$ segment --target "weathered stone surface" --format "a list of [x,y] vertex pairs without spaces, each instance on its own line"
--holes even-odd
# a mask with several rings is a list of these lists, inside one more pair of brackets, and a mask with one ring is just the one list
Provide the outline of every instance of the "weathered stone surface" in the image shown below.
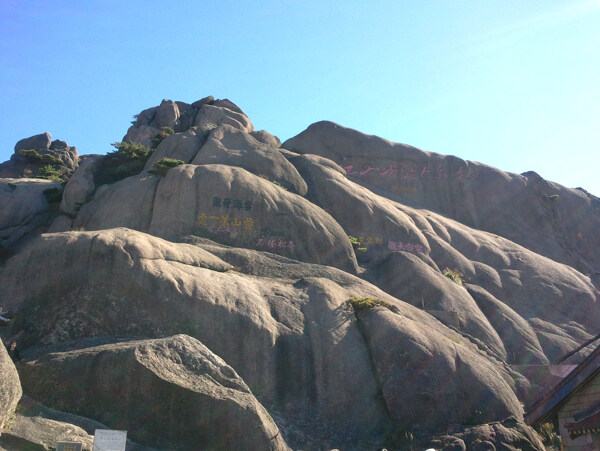
[[215,100],[213,96],[208,96],[192,103],[192,107],[199,109],[203,104],[213,104]]
[[71,177],[64,189],[60,210],[62,212],[73,217],[76,216],[81,206],[89,200],[95,191],[94,177],[92,172],[103,156],[99,155],[85,155],[82,159],[78,168]]
[[66,232],[72,229],[73,222],[72,218],[64,214],[59,214],[54,220],[48,229],[46,233],[53,233]]
[[281,142],[278,137],[271,134],[264,130],[260,130],[258,131],[254,131],[250,133],[255,139],[263,143],[273,147],[277,147],[277,148],[281,147]]
[[[66,142],[58,140],[51,141],[51,135],[47,132],[42,134],[33,136],[19,141],[15,146],[15,151],[10,160],[0,164],[0,178],[27,178],[37,176],[41,167],[51,164],[54,168],[66,178],[70,177],[77,167],[79,162],[79,156],[76,148],[68,146]],[[38,155],[22,155],[20,151],[35,151]],[[43,160],[44,157],[49,160]]]
[[213,105],[217,107],[222,107],[243,115],[246,116],[244,112],[243,112],[241,108],[228,99],[219,99],[212,102],[212,106]]
[[507,354],[506,360],[510,362],[520,362],[523,364],[549,364],[549,361],[543,351],[538,338],[534,330],[525,319],[524,319],[513,310],[480,287],[467,284],[466,287],[469,293],[503,340]]
[[[407,319],[384,308],[358,313],[358,320],[365,336],[387,408],[398,429],[432,433],[444,432],[452,424],[477,424],[502,419],[512,415],[522,420],[522,408],[509,383],[510,377],[486,358],[465,345],[453,334],[444,336]],[[409,383],[418,380],[416,384]]]
[[223,124],[230,125],[243,131],[249,133],[254,130],[253,124],[251,122],[244,114],[225,107],[221,107],[207,104],[203,104],[198,112],[193,125],[196,126],[201,126],[211,124],[218,126]]
[[44,194],[45,189],[61,189],[61,183],[39,179],[20,179],[0,178],[0,245],[5,248],[9,247],[25,237],[41,233],[46,230],[55,215]]
[[182,133],[176,133],[166,137],[159,145],[148,160],[145,166],[146,170],[151,169],[154,164],[163,158],[169,158],[181,160],[187,163],[191,163],[195,156],[205,144],[210,132],[214,127],[213,125],[207,125],[202,127],[198,126],[193,127]]
[[174,129],[179,118],[180,114],[179,108],[177,104],[173,101],[164,99],[161,103],[157,111],[153,123],[154,121],[156,128],[167,127]]
[[466,446],[466,450],[510,450],[533,451],[542,451],[546,449],[536,432],[530,427],[515,418],[509,418],[503,421],[485,424],[464,430],[451,436],[439,437],[443,445],[443,450],[449,450],[460,449],[455,447],[456,440],[462,441]]
[[6,422],[13,413],[22,394],[21,386],[18,373],[3,344],[0,347],[0,434],[2,434]]
[[[128,430],[128,436],[141,443],[160,448],[173,448],[183,450],[212,449],[264,449],[273,450],[288,449],[273,420],[252,394],[247,386],[232,368],[200,342],[184,334],[163,339],[125,342],[59,353],[52,353],[24,364],[22,370],[24,383],[29,391],[49,405],[100,419],[112,428]],[[125,385],[128,380],[136,382]]]
[[222,125],[211,131],[203,147],[193,160],[191,164],[222,164],[241,167],[255,174],[277,182],[290,191],[305,196],[308,187],[294,166],[274,147],[266,145],[258,141],[249,134],[228,125]]
[[452,156],[445,156],[364,134],[324,120],[314,124],[297,136],[285,142],[282,147],[301,153],[316,154],[330,159],[344,167],[351,179],[387,193],[391,197],[414,206],[440,212],[468,226],[498,234],[556,261],[568,264],[585,273],[600,272],[600,254],[594,251],[598,245],[597,231],[600,226],[600,200],[582,190],[567,189],[555,183],[546,181],[533,172],[518,175],[504,172],[479,163],[465,161]]
[[156,134],[160,132],[159,128],[146,125],[131,126],[121,141],[128,142],[134,142],[145,146],[150,147],[151,143],[151,138]]
[[[170,170],[165,178],[160,179],[144,173],[98,189],[93,201],[82,207],[74,223],[75,228],[83,227],[88,231],[122,226],[144,231],[157,236],[173,240],[192,234],[213,239],[226,244],[274,252],[289,257],[304,261],[335,266],[355,273],[357,269],[355,257],[344,230],[324,211],[297,195],[288,192],[268,181],[242,169],[219,165],[181,165]],[[215,197],[221,199],[221,203],[215,206]],[[228,205],[223,203],[226,199],[232,202]]]
[[[279,278],[251,275],[225,270],[231,267],[207,252],[189,245],[169,243],[137,232],[121,229],[99,232],[75,232],[41,236],[39,241],[9,260],[0,271],[0,296],[11,310],[21,312],[14,327],[28,330],[24,345],[58,343],[85,336],[158,336],[185,331],[199,339],[225,358],[247,382],[260,401],[274,407],[292,446],[327,438],[346,446],[366,439],[383,444],[387,433],[394,427],[380,396],[378,379],[373,372],[374,352],[385,352],[386,346],[358,323],[345,301],[352,296],[371,296],[384,299],[395,306],[399,321],[408,321],[419,334],[434,335],[440,354],[452,353],[458,335],[424,312],[392,298],[366,282],[336,269],[300,263],[277,256],[208,243],[198,245],[221,256],[250,274],[272,266],[279,268]],[[506,376],[502,367],[487,363],[489,381],[472,383],[464,374],[463,382],[477,393]],[[467,367],[480,365],[476,348],[465,339],[461,345],[471,350],[462,356]],[[454,374],[448,367],[440,366],[430,383],[441,386]],[[385,396],[402,398],[407,386],[390,387]],[[37,274],[36,286],[23,282]],[[56,299],[55,303],[48,305],[45,299]],[[511,392],[499,398],[514,396]]]
[[[55,448],[58,441],[73,441],[83,444],[82,448],[87,451],[92,451],[94,434],[96,429],[109,429],[106,425],[94,420],[80,416],[51,409],[39,403],[24,394],[17,406],[15,415],[10,424],[10,430],[5,432],[0,438],[0,450],[15,451],[41,451]],[[126,451],[158,451],[153,448],[141,445],[128,439],[126,445]]]
[[[365,278],[394,296],[428,311],[438,311],[455,312],[458,319],[458,330],[462,333],[480,340],[495,354],[506,360],[506,352],[502,340],[466,290],[428,265],[417,256],[407,252],[395,252],[389,256],[373,265],[365,274]],[[441,321],[451,326],[444,317],[440,317]]]
[[24,397],[18,406],[16,415],[11,424],[10,431],[6,432],[0,439],[0,445],[8,449],[36,449],[43,450],[56,448],[58,441],[71,441],[81,443],[84,450],[89,451],[93,450],[93,437],[80,427],[54,418],[54,410],[45,408],[29,398]]
[[97,189],[92,200],[81,207],[74,221],[73,227],[77,229],[94,230],[106,229],[114,227],[125,227],[143,231],[147,231],[152,219],[154,199],[156,194],[156,188],[160,181],[158,177],[142,172],[141,174],[124,179],[112,184],[102,186]]
[[[96,190],[85,162],[64,191],[63,214],[52,223],[50,231],[89,230],[41,235],[34,243],[23,241],[46,229],[56,213],[48,213],[47,222],[17,237],[18,228],[31,223],[17,206],[7,214],[18,227],[1,233],[14,240],[0,262],[0,305],[16,313],[7,333],[25,331],[20,342],[26,360],[54,359],[43,345],[56,345],[62,357],[82,342],[107,343],[128,339],[160,338],[181,333],[194,337],[228,362],[272,415],[285,441],[297,449],[383,447],[405,449],[411,438],[421,443],[430,434],[443,434],[428,446],[437,449],[538,449],[533,432],[520,429],[520,404],[537,386],[507,365],[554,363],[596,335],[600,306],[597,222],[600,201],[582,190],[567,190],[532,173],[518,175],[369,136],[331,123],[318,123],[283,145],[266,131],[256,131],[242,110],[230,101],[208,97],[192,104],[168,100],[140,114],[126,136],[145,145],[161,127],[171,127],[177,132],[162,141],[140,174]],[[350,297],[374,297],[391,305],[354,312],[347,302]],[[185,161],[159,178],[146,172],[163,157]],[[68,144],[55,139],[44,152],[68,150]],[[488,423],[514,415],[513,423]],[[582,350],[568,360],[576,361],[590,351]],[[161,398],[155,402],[164,409],[170,402]],[[12,182],[4,187],[13,191],[21,186]],[[361,242],[352,246],[348,235]]]
[[14,148],[15,153],[21,150],[28,150],[32,149],[37,150],[49,150],[52,142],[51,139],[51,134],[47,132],[41,134],[35,135],[28,138],[25,138],[17,142]]
[[[289,159],[297,167],[301,175],[306,181],[309,187],[307,199],[329,212],[351,237],[362,238],[361,246],[367,250],[359,257],[364,261],[392,252],[387,245],[390,241],[407,243],[422,247],[421,252],[428,253],[429,247],[427,240],[421,231],[415,225],[408,215],[398,209],[394,203],[347,179],[342,168],[338,166],[330,160],[313,155],[296,156]],[[376,243],[373,237],[380,237],[382,242]]]

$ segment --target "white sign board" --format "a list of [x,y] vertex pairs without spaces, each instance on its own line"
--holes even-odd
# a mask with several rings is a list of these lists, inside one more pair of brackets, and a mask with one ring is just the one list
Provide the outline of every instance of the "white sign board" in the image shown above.
[[96,429],[94,436],[94,444],[93,451],[126,451],[126,445],[127,431]]

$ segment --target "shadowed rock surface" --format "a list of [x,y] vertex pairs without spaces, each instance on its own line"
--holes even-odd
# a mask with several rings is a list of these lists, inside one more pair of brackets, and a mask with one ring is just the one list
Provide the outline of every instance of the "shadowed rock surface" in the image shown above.
[[4,426],[9,418],[13,413],[22,394],[22,391],[19,376],[4,346],[0,348],[0,435],[4,431]]
[[[6,431],[0,438],[0,450],[15,451],[38,451],[56,448],[57,442],[62,441],[71,441],[81,443],[84,450],[93,451],[93,435],[96,429],[109,429],[104,424],[76,415],[62,412],[51,409],[35,401],[27,396],[23,396],[19,402],[15,415],[10,424],[10,430]],[[143,446],[128,439],[126,446],[126,451],[157,451],[153,448]]]
[[[139,113],[123,140],[148,145],[164,126],[175,131],[160,142],[139,173],[108,185],[98,183],[98,156],[86,157],[66,185],[58,214],[42,193],[50,183],[28,179],[0,179],[0,233],[8,251],[0,264],[0,306],[15,313],[14,321],[0,332],[4,338],[19,333],[25,361],[19,364],[25,392],[49,406],[134,432],[143,445],[164,449],[194,449],[192,434],[210,434],[217,441],[230,439],[217,415],[196,408],[204,402],[233,406],[232,431],[245,430],[250,414],[261,425],[242,447],[314,449],[407,449],[408,441],[442,449],[544,449],[535,433],[523,424],[522,402],[540,388],[514,369],[557,362],[599,333],[600,303],[599,200],[585,191],[568,189],[532,174],[514,175],[481,164],[420,150],[326,122],[317,123],[285,143],[265,131],[255,131],[250,119],[232,102],[209,97],[190,103],[167,101]],[[184,162],[159,176],[149,171],[165,157]],[[109,392],[115,388],[127,402],[121,407],[111,406]],[[76,389],[82,394],[70,400],[61,392]],[[228,402],[215,394],[232,391]],[[109,370],[91,372],[100,363]],[[571,364],[586,353],[570,356]],[[57,383],[57,373],[69,383]]]
[[49,190],[61,190],[61,184],[50,180],[34,179],[24,179],[0,178],[0,248],[7,249],[18,242],[46,231],[56,214],[45,193]]
[[51,354],[29,361],[20,369],[28,390],[48,405],[99,419],[114,429],[127,429],[129,438],[163,449],[193,450],[200,449],[288,449],[273,421],[232,368],[198,341],[183,335],[159,340],[134,341]]

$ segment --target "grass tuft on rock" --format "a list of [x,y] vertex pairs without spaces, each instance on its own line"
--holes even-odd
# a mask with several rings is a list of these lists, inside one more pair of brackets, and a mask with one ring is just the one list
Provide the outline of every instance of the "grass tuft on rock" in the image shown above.
[[443,271],[443,275],[450,279],[454,282],[461,286],[463,285],[462,278],[462,274],[457,271],[449,269],[450,268],[445,268]]
[[360,311],[369,310],[378,307],[384,307],[389,309],[393,309],[395,307],[390,303],[383,300],[371,297],[358,298],[356,297],[350,297],[347,302],[351,305],[355,312]]

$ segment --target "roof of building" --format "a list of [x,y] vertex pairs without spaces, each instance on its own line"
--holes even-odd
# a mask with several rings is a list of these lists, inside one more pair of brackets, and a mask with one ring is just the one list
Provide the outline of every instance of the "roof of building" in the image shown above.
[[551,417],[578,389],[584,385],[597,374],[600,373],[600,346],[597,346],[591,354],[585,359],[569,374],[551,390],[546,393],[541,399],[534,403],[526,414],[525,419],[528,424],[532,424],[545,421]]

